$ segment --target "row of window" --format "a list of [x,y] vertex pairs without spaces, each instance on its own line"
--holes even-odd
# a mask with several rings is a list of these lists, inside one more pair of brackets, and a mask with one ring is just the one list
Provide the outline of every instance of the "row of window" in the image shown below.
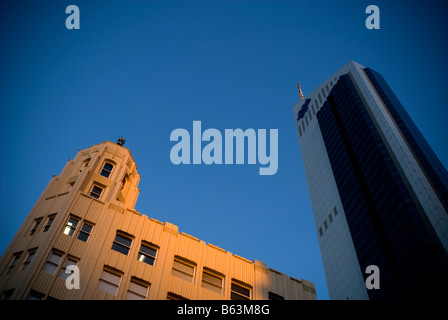
[[[326,232],[327,228],[328,230],[328,226],[327,219],[325,219],[323,225],[323,226]],[[322,237],[324,233],[324,231],[321,226],[319,229],[319,233],[320,237]],[[333,221],[333,217],[331,213],[328,216],[329,222],[332,223]],[[338,213],[336,207],[333,208],[334,217],[336,217]]]
[[[98,289],[115,296],[118,292],[123,276],[123,272],[106,267],[105,266],[99,280]],[[131,277],[131,279],[126,296],[126,300],[145,300],[148,296],[150,288],[150,284],[144,280]],[[215,274],[210,270],[206,270],[204,267],[202,279],[202,287],[222,294],[223,281],[223,277]],[[231,289],[231,300],[249,300],[251,297],[251,290],[248,286],[241,284],[235,280],[232,280]],[[176,258],[173,265],[172,275],[176,276],[188,281],[189,277],[193,277],[194,269],[193,270],[186,264]],[[167,297],[168,300],[174,300],[187,299],[178,295],[168,292]]]
[[[322,87],[321,92],[318,93],[318,97],[315,99],[314,104],[312,104],[310,110],[311,108],[312,113],[311,115],[311,112],[306,112],[303,117],[303,119],[301,122],[301,126],[300,124],[298,125],[299,137],[301,137],[309,123],[313,118],[313,116],[315,116],[317,111],[319,110],[319,106],[322,105],[325,100],[325,97],[330,93],[330,89],[327,83],[325,86],[326,87]],[[330,81],[330,87],[333,87],[333,81]],[[321,95],[322,92],[322,97]],[[318,101],[319,98],[319,103]]]
[[[31,227],[31,228],[28,233],[31,236],[35,234],[40,226],[42,222],[44,217],[40,217],[35,219],[33,224]],[[46,222],[43,228],[42,232],[47,232],[51,226],[56,216],[56,213],[49,215],[46,220]]]
[[[196,264],[194,262],[188,261],[179,257],[176,257],[173,262],[172,275],[186,281],[194,283],[195,277]],[[204,267],[202,277],[202,287],[223,295],[224,274],[223,275]],[[111,249],[127,256],[133,241],[133,237],[118,230],[112,245]],[[154,245],[142,242],[140,248],[137,258],[137,260],[142,261],[150,265],[153,265],[155,261],[158,247]],[[245,287],[237,284],[232,284],[231,293],[232,291],[232,299],[250,299],[250,286]]]
[[[23,251],[19,252],[14,253],[10,263],[7,268],[5,272],[5,275],[9,275],[19,264],[20,259],[23,253]],[[23,262],[22,262],[18,268],[19,271],[26,270],[31,262],[37,250],[37,248],[33,248],[28,250],[26,257]]]

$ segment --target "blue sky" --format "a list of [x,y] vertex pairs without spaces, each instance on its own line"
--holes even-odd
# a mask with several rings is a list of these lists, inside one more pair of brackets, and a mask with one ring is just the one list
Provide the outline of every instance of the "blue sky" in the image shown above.
[[[114,141],[124,135],[141,174],[140,195],[136,207],[141,213],[179,226],[179,230],[251,260],[261,260],[270,267],[297,278],[305,278],[315,283],[318,299],[329,299],[291,106],[299,99],[296,84],[299,80],[306,95],[349,60],[354,60],[381,73],[394,91],[445,166],[448,164],[445,85],[448,68],[446,57],[448,53],[446,7],[438,1],[429,5],[420,1],[139,1],[73,1],[3,1],[0,5],[0,41],[1,172],[0,252],[4,251],[52,176],[59,174],[69,158],[74,158],[78,150],[108,140]],[[202,121],[202,129],[215,128],[224,133],[224,129],[278,129],[279,142],[278,173],[272,176],[259,176],[258,165],[173,165],[170,160],[170,133],[178,127],[191,131],[194,119]],[[65,7],[74,3],[80,8],[81,30],[66,30]],[[367,30],[365,9],[370,3],[380,7],[380,30]]]

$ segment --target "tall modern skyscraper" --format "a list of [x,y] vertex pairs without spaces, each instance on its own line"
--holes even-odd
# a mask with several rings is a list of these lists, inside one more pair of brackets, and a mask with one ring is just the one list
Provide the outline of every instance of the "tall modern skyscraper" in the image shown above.
[[[429,299],[447,297],[448,290],[448,173],[381,75],[375,71],[350,61],[327,80],[297,103],[293,109],[314,217],[330,299]],[[371,273],[365,270],[372,264],[379,269],[380,289],[366,289],[366,280]]]
[[204,300],[256,300],[281,299],[316,300],[316,293],[313,283],[305,279],[299,280],[267,267],[263,262],[256,260],[250,261],[185,233],[178,231],[178,227],[168,222],[163,223],[140,213],[134,209],[139,193],[138,184],[140,179],[134,159],[129,150],[123,146],[123,139],[116,143],[107,141],[79,151],[74,160],[69,160],[60,174],[53,177],[0,259],[0,299],[78,299],[177,300],[181,299]]

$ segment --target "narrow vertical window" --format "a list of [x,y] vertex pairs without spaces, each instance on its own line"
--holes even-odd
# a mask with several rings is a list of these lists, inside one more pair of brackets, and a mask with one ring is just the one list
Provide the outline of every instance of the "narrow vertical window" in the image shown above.
[[54,275],[61,261],[63,254],[64,253],[53,250],[50,255],[45,265],[44,266],[43,270],[48,273],[52,275]]
[[47,232],[51,226],[55,218],[56,214],[55,214],[48,216],[47,222],[44,227],[43,230],[43,232]]
[[90,196],[91,196],[96,199],[99,199],[103,190],[102,188],[95,185],[92,188],[91,193],[90,191]]
[[71,274],[72,273],[69,269],[69,272],[67,272],[67,268],[70,266],[77,266],[78,262],[78,259],[71,256],[68,256],[66,259],[64,264],[60,272],[59,277],[63,279],[67,279]]
[[101,175],[107,178],[109,178],[110,175],[112,171],[114,166],[110,163],[106,162],[103,167],[100,174]]
[[6,271],[5,275],[7,275],[11,273],[17,264],[20,257],[22,253],[23,252],[19,252],[14,254],[10,263]]
[[36,219],[35,218],[34,223],[31,229],[30,230],[29,234],[32,235],[36,232],[42,220],[42,217]]
[[146,244],[142,244],[139,251],[137,258],[137,260],[141,261],[150,265],[153,265],[156,257],[157,249],[153,247]]
[[231,300],[250,300],[251,292],[251,290],[249,286],[238,283],[232,281],[231,286]]
[[104,269],[100,279],[99,281],[98,288],[100,290],[108,293],[115,296],[117,294],[118,290],[121,280],[121,276],[122,275],[117,272],[108,269]]
[[39,292],[33,290],[32,289],[28,295],[27,300],[43,300],[45,296],[45,295]]
[[77,239],[78,239],[82,241],[87,242],[88,239],[92,231],[93,227],[92,223],[84,222],[79,232]]
[[130,249],[132,242],[132,238],[118,232],[117,233],[112,245],[112,250],[119,252],[123,254],[127,255]]
[[22,265],[21,270],[26,270],[31,262],[37,250],[38,249],[30,249],[26,258]]
[[194,282],[194,275],[195,265],[191,263],[185,261],[178,258],[177,257],[174,261],[172,271],[172,275],[181,279],[185,280],[189,282]]
[[72,236],[75,231],[78,224],[80,220],[73,217],[70,217],[66,225],[63,233],[69,236]]
[[150,285],[147,283],[141,280],[135,278],[131,278],[131,280],[126,296],[125,300],[145,300],[147,297],[149,290]]
[[202,288],[205,288],[219,294],[222,294],[223,284],[223,279],[224,279],[223,275],[217,273],[213,271],[208,269],[204,269],[203,271],[202,278],[202,285],[201,283]]

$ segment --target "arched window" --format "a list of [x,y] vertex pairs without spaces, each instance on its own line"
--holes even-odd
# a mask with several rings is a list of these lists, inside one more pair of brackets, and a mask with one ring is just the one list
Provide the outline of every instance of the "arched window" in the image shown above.
[[111,163],[107,162],[106,162],[103,167],[100,174],[105,177],[108,178],[110,175],[112,171],[114,166]]

